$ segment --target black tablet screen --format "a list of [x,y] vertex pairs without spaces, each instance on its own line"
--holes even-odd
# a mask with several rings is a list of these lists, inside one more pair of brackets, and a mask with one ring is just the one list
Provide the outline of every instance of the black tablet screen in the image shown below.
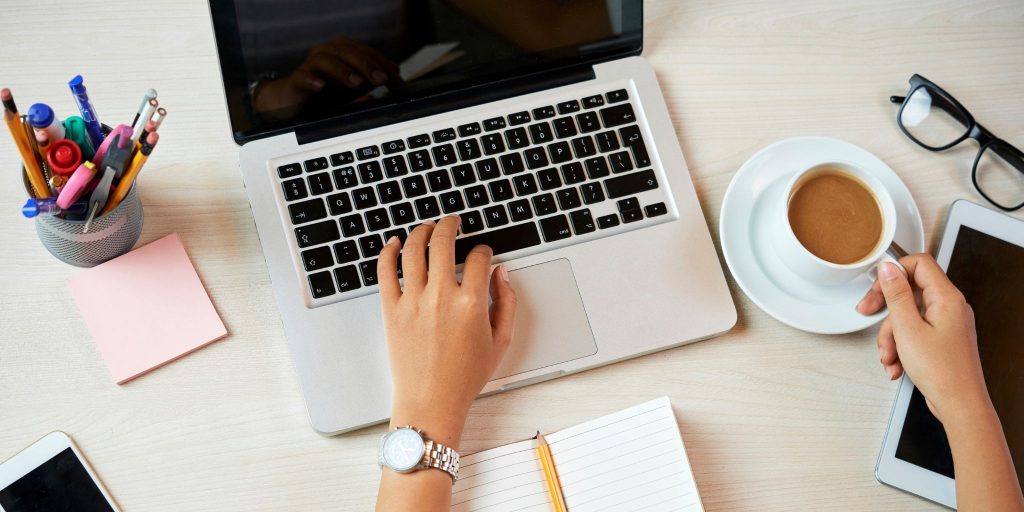
[[9,512],[114,512],[109,504],[71,448],[67,448],[0,491],[0,509]]
[[[962,225],[959,231],[947,271],[948,276],[963,293],[975,314],[980,356],[989,392],[1002,424],[1020,481],[1024,483],[1024,402],[1021,398],[1024,386],[1024,316],[1024,248]],[[921,393],[915,387],[897,448],[896,458],[949,477],[954,478],[952,457],[942,425],[930,412]]]

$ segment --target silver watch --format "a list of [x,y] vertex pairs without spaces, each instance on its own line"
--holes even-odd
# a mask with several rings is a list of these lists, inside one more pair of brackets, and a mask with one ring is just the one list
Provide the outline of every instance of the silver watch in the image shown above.
[[455,482],[458,478],[460,459],[459,454],[451,448],[442,444],[430,440],[424,436],[423,432],[410,426],[396,428],[396,429],[383,435],[380,442],[378,462],[381,467],[387,467],[399,473],[409,473],[417,470],[431,468],[439,469],[449,474]]

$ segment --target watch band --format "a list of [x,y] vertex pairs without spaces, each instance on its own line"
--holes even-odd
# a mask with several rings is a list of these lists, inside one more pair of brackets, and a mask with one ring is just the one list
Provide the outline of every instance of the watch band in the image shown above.
[[421,466],[425,468],[433,468],[442,470],[449,474],[452,478],[453,482],[458,480],[460,464],[460,455],[450,447],[427,439],[424,457]]

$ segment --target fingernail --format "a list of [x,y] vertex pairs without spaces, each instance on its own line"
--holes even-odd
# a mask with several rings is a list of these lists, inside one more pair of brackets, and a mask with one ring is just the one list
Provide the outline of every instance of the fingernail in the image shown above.
[[893,264],[889,262],[881,262],[878,268],[878,274],[882,281],[885,282],[893,281],[899,276],[900,272],[898,268]]
[[316,89],[320,89],[324,87],[325,86],[325,82],[321,79],[317,78],[311,78],[308,82],[312,87]]
[[435,221],[431,220],[428,220],[424,222],[423,225],[432,226],[436,224]]
[[373,81],[377,84],[382,84],[387,81],[387,75],[383,72],[379,70],[374,70],[371,76]]
[[501,278],[506,282],[510,282],[510,278],[507,270],[504,265],[499,265],[499,270]]
[[398,237],[396,236],[392,236],[387,240],[386,245],[389,246],[398,241]]
[[360,85],[363,81],[362,77],[357,74],[354,73],[349,75],[349,81],[352,86],[356,86]]

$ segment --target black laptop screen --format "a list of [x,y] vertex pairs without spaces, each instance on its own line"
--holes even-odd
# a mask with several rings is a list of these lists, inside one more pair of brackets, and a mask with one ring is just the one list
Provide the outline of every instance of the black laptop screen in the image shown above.
[[210,0],[233,132],[240,143],[248,139],[289,130],[315,122],[368,113],[387,115],[387,108],[443,95],[467,94],[504,80],[640,52],[642,44],[642,0]]

